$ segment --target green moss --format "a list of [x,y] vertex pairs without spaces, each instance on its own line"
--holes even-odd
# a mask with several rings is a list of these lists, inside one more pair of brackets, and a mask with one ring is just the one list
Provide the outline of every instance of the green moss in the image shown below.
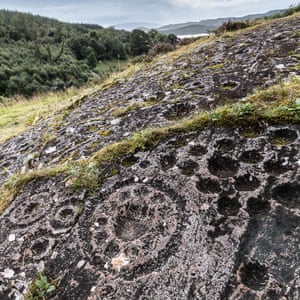
[[291,71],[299,71],[300,69],[300,64],[298,64],[290,68]]
[[94,190],[97,188],[99,173],[100,171],[94,163],[85,161],[81,161],[76,163],[77,164],[72,163],[68,166],[67,173],[68,175],[66,179],[66,187],[70,187],[75,189],[84,188],[90,191]]
[[227,83],[222,85],[222,89],[225,90],[230,90],[234,89],[237,85],[237,84],[233,82],[229,82]]
[[97,134],[101,136],[110,136],[111,135],[111,131],[109,130],[100,130],[102,131],[98,131]]
[[241,128],[240,129],[240,134],[246,138],[255,138],[263,134],[263,128],[256,122],[252,123],[250,123],[246,126],[244,126]]
[[212,70],[217,70],[223,68],[224,66],[224,64],[214,64],[216,65],[211,65],[206,68]]
[[182,173],[188,176],[190,176],[194,175],[195,171],[194,168],[190,167],[186,167],[182,169]]
[[176,83],[170,86],[170,90],[176,90],[184,88],[181,86],[183,85],[178,84],[180,83]]
[[93,143],[92,143],[87,147],[91,150],[92,150],[96,149],[99,145],[99,143],[95,142]]
[[300,36],[300,31],[299,30],[295,32],[294,33],[292,36],[292,38],[299,38]]
[[118,108],[113,111],[112,115],[115,117],[120,117],[124,116],[130,112],[134,110],[137,110],[142,108],[149,107],[156,104],[160,102],[161,98],[162,97],[157,97],[159,98],[154,98],[147,101],[141,102],[137,102],[129,105],[123,108]]
[[90,131],[88,132],[93,132],[97,130],[99,128],[95,125],[91,125],[93,126],[90,126],[88,130]]
[[227,33],[229,32],[225,33],[222,35],[222,38],[227,39],[232,38],[234,35],[231,33]]
[[184,119],[165,127],[147,129],[135,134],[131,137],[116,143],[111,144],[106,146],[87,159],[70,162],[50,168],[41,169],[32,171],[25,174],[18,174],[11,177],[4,183],[0,189],[0,214],[13,198],[23,189],[23,187],[31,181],[53,176],[61,175],[66,178],[66,185],[75,188],[84,188],[90,191],[97,189],[99,185],[100,180],[108,175],[116,173],[121,160],[132,155],[138,151],[154,147],[159,143],[165,139],[180,134],[201,130],[209,126],[218,127],[231,126],[245,129],[245,135],[249,137],[256,135],[261,130],[253,125],[265,122],[277,124],[300,124],[299,106],[300,90],[299,79],[294,79],[291,83],[282,84],[277,85],[264,91],[260,91],[239,103],[219,107],[212,111],[201,112],[188,119]]
[[41,169],[33,170],[25,174],[16,174],[10,177],[0,188],[0,215],[5,208],[16,196],[26,185],[32,181],[48,177],[56,176],[57,174],[61,174],[67,171],[67,165],[59,165],[54,167]]
[[77,216],[81,216],[83,214],[85,206],[83,205],[85,204],[79,204],[77,207]]
[[120,172],[119,171],[117,168],[112,168],[110,169],[109,170],[109,171],[102,175],[102,179],[104,179],[115,176],[116,175]]
[[42,136],[42,140],[44,143],[48,143],[55,140],[56,139],[56,135],[50,133],[46,133]]
[[275,137],[271,139],[271,143],[274,145],[281,146],[286,145],[288,143],[286,139],[284,138],[277,138],[279,137],[275,138]]
[[130,156],[128,156],[121,160],[121,165],[124,167],[129,167],[136,163],[138,159],[132,155]]

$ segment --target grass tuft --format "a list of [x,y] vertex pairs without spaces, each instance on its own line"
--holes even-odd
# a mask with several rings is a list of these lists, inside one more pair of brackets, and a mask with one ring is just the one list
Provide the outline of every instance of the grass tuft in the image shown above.
[[299,79],[296,78],[288,83],[282,83],[265,90],[259,91],[240,102],[230,105],[226,105],[219,107],[212,111],[207,111],[196,114],[192,118],[179,121],[166,127],[147,129],[135,134],[131,137],[119,142],[108,145],[97,152],[88,159],[70,162],[62,165],[31,171],[25,174],[17,174],[10,177],[3,185],[0,189],[0,213],[29,182],[43,178],[54,176],[61,174],[66,178],[66,186],[77,188],[84,188],[90,191],[95,190],[99,185],[100,179],[117,174],[120,160],[127,156],[132,155],[138,151],[155,147],[158,143],[167,138],[175,135],[189,132],[202,130],[210,126],[219,127],[230,126],[247,128],[256,124],[265,122],[279,124],[296,124],[300,123],[300,90]]

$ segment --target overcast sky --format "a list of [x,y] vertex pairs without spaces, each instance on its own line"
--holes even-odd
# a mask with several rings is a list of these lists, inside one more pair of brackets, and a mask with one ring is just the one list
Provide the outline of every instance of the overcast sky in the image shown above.
[[197,21],[208,18],[240,16],[252,13],[266,12],[270,10],[289,7],[292,4],[298,4],[297,0],[293,2],[292,0],[193,0],[4,0],[0,0],[0,8],[25,12],[29,12],[46,16],[53,17],[60,20],[69,22],[92,23],[108,26],[122,23],[135,22],[147,22],[161,24],[177,23],[191,21]]

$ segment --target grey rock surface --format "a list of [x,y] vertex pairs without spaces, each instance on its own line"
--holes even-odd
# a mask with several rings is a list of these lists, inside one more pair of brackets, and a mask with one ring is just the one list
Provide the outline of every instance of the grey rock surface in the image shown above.
[[[256,89],[270,86],[293,75],[299,75],[299,56],[289,53],[299,53],[300,49],[299,37],[300,21],[298,17],[288,20],[280,20],[255,30],[251,30],[231,38],[220,38],[216,41],[201,46],[188,53],[174,59],[167,57],[135,73],[130,78],[124,78],[116,85],[95,95],[85,98],[78,106],[71,109],[69,113],[64,115],[63,120],[53,125],[53,119],[44,122],[20,136],[8,141],[0,146],[0,184],[11,174],[21,170],[28,155],[36,154],[36,164],[45,166],[53,164],[66,159],[77,159],[81,157],[87,157],[107,144],[115,142],[124,138],[124,134],[132,133],[150,127],[162,126],[191,115],[200,110],[214,108],[218,105],[228,102],[237,101],[250,94]],[[126,108],[137,104],[146,106],[142,109],[132,109],[120,117],[115,117],[114,112],[118,109]],[[55,147],[56,151],[48,153]]]
[[[61,288],[53,299],[246,299],[253,297],[299,299],[299,226],[300,212],[299,208],[300,172],[297,163],[300,159],[299,146],[299,127],[274,127],[266,125],[262,134],[254,138],[245,138],[238,129],[210,129],[170,138],[151,150],[135,154],[132,166],[120,167],[119,174],[107,179],[93,195],[66,190],[64,183],[57,178],[34,182],[28,185],[1,217],[0,264],[3,269],[14,270],[14,278],[4,279],[1,284],[26,286],[26,279],[34,276],[40,267],[51,278],[62,276]],[[272,144],[272,135],[286,136],[286,130],[294,137],[281,146]],[[284,167],[285,160],[289,166]],[[16,239],[10,240],[12,234]]]
[[[258,123],[258,134],[249,136],[240,128],[210,128],[172,136],[151,147],[122,158],[109,168],[118,170],[118,174],[100,181],[97,190],[92,193],[66,188],[66,179],[63,175],[31,181],[17,196],[0,217],[0,299],[22,299],[30,281],[40,272],[53,279],[61,278],[59,288],[50,297],[57,300],[143,299],[300,299],[300,293],[300,151],[300,126]],[[52,126],[53,119],[46,120],[23,134],[0,145],[0,178],[1,184],[12,174],[22,170],[24,162],[32,168],[54,165],[68,159],[73,160],[91,155],[106,145],[119,141],[145,128],[163,126],[184,117],[189,117],[200,110],[213,108],[227,101],[238,101],[258,87],[267,87],[298,72],[299,58],[288,53],[299,49],[299,38],[300,18],[275,21],[266,27],[244,32],[236,37],[218,40],[175,59],[170,63],[167,58],[107,89],[84,99],[66,115],[61,123]],[[144,107],[135,108],[116,115],[116,107],[125,108],[135,103],[148,104]],[[46,140],[45,135],[55,138]]]

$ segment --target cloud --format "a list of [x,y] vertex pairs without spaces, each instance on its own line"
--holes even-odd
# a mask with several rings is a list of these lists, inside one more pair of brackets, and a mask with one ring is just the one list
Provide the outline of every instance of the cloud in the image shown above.
[[260,0],[254,0],[250,1],[244,0],[169,0],[169,1],[172,5],[184,7],[197,8],[209,9],[214,8],[230,7],[237,6],[253,4],[260,2]]
[[75,22],[96,23],[106,26],[129,22],[146,22],[163,24],[193,21],[209,18],[240,16],[252,13],[264,12],[274,9],[288,7],[290,4],[290,0],[274,0],[270,1],[254,0],[108,0],[45,0],[41,1],[33,0],[0,0],[0,8],[23,11],[43,15],[70,22]]

